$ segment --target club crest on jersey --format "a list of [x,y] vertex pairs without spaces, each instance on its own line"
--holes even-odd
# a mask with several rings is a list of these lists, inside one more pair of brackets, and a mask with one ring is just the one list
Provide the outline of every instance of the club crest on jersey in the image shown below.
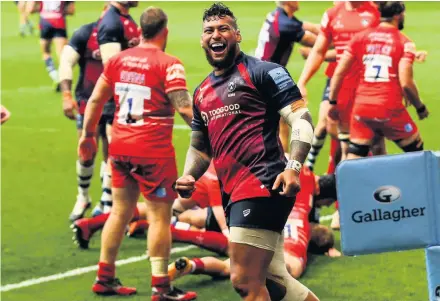
[[239,77],[235,77],[228,83],[227,87],[229,94],[228,92],[228,97],[232,97],[235,96],[235,93],[234,93],[237,88],[238,85],[244,85],[244,81]]

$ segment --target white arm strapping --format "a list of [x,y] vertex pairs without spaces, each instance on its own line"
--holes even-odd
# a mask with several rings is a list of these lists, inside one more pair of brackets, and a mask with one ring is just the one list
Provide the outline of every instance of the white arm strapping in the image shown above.
[[108,60],[113,56],[120,52],[121,52],[121,44],[116,42],[114,43],[108,43],[101,45],[100,46],[100,51],[103,64],[104,66]]
[[291,127],[292,132],[291,137],[291,141],[295,140],[300,141],[311,144],[312,142],[314,132],[312,124],[308,121],[300,118],[305,113],[310,111],[306,108],[300,108],[293,113],[290,104],[281,109],[279,113]]
[[59,69],[59,79],[60,81],[67,80],[72,80],[73,78],[73,68],[80,58],[80,55],[69,45],[65,45],[63,48],[60,58]]

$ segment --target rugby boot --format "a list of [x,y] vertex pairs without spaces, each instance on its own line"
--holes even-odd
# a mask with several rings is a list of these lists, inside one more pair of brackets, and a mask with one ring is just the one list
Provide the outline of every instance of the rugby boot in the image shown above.
[[108,281],[104,281],[96,280],[93,286],[92,285],[92,290],[95,294],[100,295],[114,295],[127,296],[132,295],[137,293],[137,292],[136,288],[123,286],[119,279],[115,278]]
[[194,300],[197,298],[197,294],[194,292],[186,292],[175,287],[171,287],[171,291],[164,293],[159,293],[153,286],[153,293],[151,299],[151,301],[187,301]]

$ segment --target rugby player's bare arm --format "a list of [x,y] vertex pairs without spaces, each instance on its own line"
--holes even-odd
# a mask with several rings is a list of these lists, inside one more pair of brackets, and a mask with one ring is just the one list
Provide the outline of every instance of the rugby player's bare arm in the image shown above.
[[188,125],[191,126],[191,124],[193,116],[192,103],[192,99],[188,91],[186,90],[176,90],[178,91],[173,91],[167,94],[168,98],[176,110]]
[[184,170],[184,176],[189,175],[193,177],[196,181],[205,173],[209,166],[211,161],[210,147],[207,135],[201,131],[192,131],[191,137],[191,141],[190,146],[187,153]]
[[62,92],[69,91],[70,93],[72,86],[73,72],[73,68],[78,62],[80,58],[80,54],[73,49],[70,45],[65,45],[62,51],[60,58],[59,70],[60,82],[60,87]]
[[313,46],[315,43],[317,36],[313,33],[309,31],[306,30],[305,33],[300,41],[300,44],[307,47],[313,47]]
[[409,61],[405,59],[401,59],[399,63],[399,79],[402,89],[404,96],[417,110],[420,119],[424,119],[424,118],[428,117],[429,113],[420,98],[417,86],[414,80],[413,73],[413,65]]
[[317,72],[325,58],[326,53],[329,48],[330,42],[324,34],[319,34],[306,62],[300,77],[298,81],[298,86],[301,87],[305,86],[314,74]]
[[[326,52],[324,61],[329,62],[336,62],[336,51],[335,49],[331,49]],[[303,58],[306,59],[309,57],[312,47],[300,47],[299,50],[300,53]]]
[[312,33],[317,36],[320,32],[320,26],[321,25],[308,22],[303,22],[303,26],[302,26],[305,31],[308,31]]
[[114,43],[108,43],[100,45],[100,51],[103,64],[104,66],[110,58],[115,55],[122,51],[122,49],[121,44],[117,42],[112,42]]
[[40,4],[36,1],[30,1],[28,5],[26,7],[27,12],[26,10],[26,12],[30,14],[39,12],[40,10]]
[[342,85],[343,77],[347,74],[351,67],[355,59],[354,58],[351,54],[345,53],[338,64],[332,77],[330,87],[329,99],[332,101],[336,100],[336,96],[337,96]]
[[97,82],[92,94],[87,103],[87,104],[84,116],[84,123],[82,137],[96,137],[96,129],[103,110],[104,105],[113,95],[112,86],[101,76]]

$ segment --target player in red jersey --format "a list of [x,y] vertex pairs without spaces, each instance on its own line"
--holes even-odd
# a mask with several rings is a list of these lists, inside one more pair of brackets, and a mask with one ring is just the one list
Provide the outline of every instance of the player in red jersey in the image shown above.
[[[326,11],[321,22],[321,31],[309,57],[305,65],[302,73],[298,81],[298,85],[301,90],[303,95],[306,95],[306,85],[310,79],[319,68],[323,61],[324,55],[332,42],[337,52],[337,61],[339,62],[344,51],[353,36],[357,33],[367,28],[376,26],[379,22],[379,13],[375,5],[368,1],[347,1],[338,3],[332,8]],[[343,86],[338,96],[339,122],[339,138],[341,142],[342,154],[342,160],[346,156],[348,148],[348,136],[351,110],[353,104],[355,91],[359,78],[359,70],[360,66],[354,65],[344,80]]]
[[[313,195],[319,194],[319,187],[316,187],[315,176],[307,167],[304,167],[300,175],[301,189],[297,196],[297,200],[290,214],[284,229],[284,237],[285,237],[283,254],[286,267],[292,277],[299,278],[306,268],[308,251],[315,254],[326,254],[332,257],[337,257],[341,255],[339,251],[333,248],[334,242],[334,238],[333,234],[327,227],[317,224],[313,224],[309,222],[309,217]],[[216,277],[228,277],[230,274],[230,259],[222,260],[212,257],[198,258],[190,259],[183,257],[170,264],[168,269],[170,277],[175,279],[187,274],[205,274]]]
[[[294,82],[285,68],[277,64],[259,60],[240,51],[239,44],[242,38],[234,16],[228,7],[220,3],[215,3],[204,12],[201,43],[208,61],[213,67],[213,72],[207,76],[195,91],[194,97],[191,145],[188,152],[183,176],[176,181],[176,188],[181,196],[190,196],[194,189],[195,181],[200,178],[209,166],[212,157],[222,187],[223,201],[230,231],[231,283],[243,300],[264,300],[285,298],[289,300],[318,300],[316,296],[288,274],[284,264],[275,251],[281,249],[283,238],[281,234],[299,188],[299,172],[309,150],[313,132],[310,114]],[[288,163],[278,137],[278,127],[281,115],[292,128],[291,154]]]
[[[139,44],[139,37],[138,26],[129,13],[131,8],[138,6],[138,1],[110,1],[106,6],[98,24],[97,40],[103,64],[106,64],[109,58],[121,51]],[[108,213],[111,209],[112,204],[111,185],[111,176],[110,167],[103,164],[101,167],[103,193],[102,193],[100,202],[96,205],[92,211],[93,217],[102,213]],[[113,116],[115,112],[115,104],[113,98],[105,104],[103,111],[103,115],[108,116]],[[106,125],[106,134],[107,138],[111,143],[111,123]]]
[[0,107],[0,124],[2,124],[6,122],[10,117],[11,114],[10,113],[2,104]]
[[361,66],[361,79],[357,91],[350,128],[349,159],[367,156],[375,134],[378,133],[393,141],[405,152],[418,151],[423,150],[423,144],[417,127],[408,113],[402,101],[404,97],[415,107],[420,120],[428,117],[429,113],[426,107],[420,99],[417,87],[413,78],[413,64],[416,52],[415,45],[410,39],[400,32],[404,25],[404,19],[405,7],[403,2],[389,1],[380,3],[381,22],[378,27],[366,30],[354,37],[339,64],[332,80],[330,98],[339,104],[338,94],[345,76],[354,65]]
[[172,204],[176,196],[172,188],[177,175],[174,148],[172,144],[172,135],[175,109],[179,112],[186,123],[190,124],[192,118],[191,99],[186,87],[184,67],[178,59],[164,52],[168,34],[166,14],[159,8],[150,7],[141,14],[142,43],[138,46],[119,53],[108,60],[86,107],[83,131],[79,144],[79,156],[84,161],[90,160],[96,153],[96,128],[106,101],[114,96],[116,104],[116,112],[109,151],[112,173],[112,185],[114,204],[102,233],[101,253],[96,281],[92,289],[95,293],[127,295],[136,293],[136,289],[122,286],[115,276],[115,261],[127,224],[131,220],[140,192],[145,197],[147,206],[147,215],[150,225],[147,242],[152,270],[152,301],[167,300],[193,300],[197,296],[193,293],[185,293],[171,286],[167,273],[167,267],[171,245],[170,221]]
[[51,47],[52,41],[54,42],[57,56],[59,57],[63,48],[67,43],[67,36],[66,15],[73,15],[75,11],[74,1],[33,1],[29,9],[32,12],[39,12],[40,16],[40,46],[42,53],[42,57],[45,63],[47,71],[57,91],[59,91],[59,82],[58,73],[51,55]]

